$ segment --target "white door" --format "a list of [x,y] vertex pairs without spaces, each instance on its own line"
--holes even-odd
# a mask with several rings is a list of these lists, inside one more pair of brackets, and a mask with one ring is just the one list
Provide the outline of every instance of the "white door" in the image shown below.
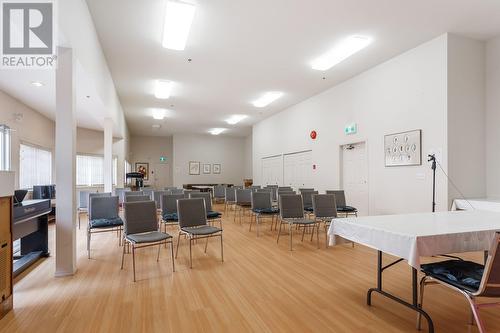
[[154,171],[153,169],[154,174],[153,175],[152,174],[154,183],[153,184],[154,188],[158,190],[163,190],[165,187],[173,185],[171,184],[170,175],[170,167],[168,163],[158,163],[154,165]]
[[345,192],[346,200],[346,204],[357,208],[360,215],[368,215],[369,213],[368,171],[368,165],[366,149],[366,144],[362,141],[362,143],[350,144],[342,146],[342,186]]
[[283,172],[282,161],[283,159],[281,155],[278,156],[270,157],[262,159],[262,186],[269,185],[277,185],[281,186],[283,181]]
[[283,168],[284,186],[290,186],[296,189],[306,187],[311,187],[312,183],[312,152],[310,151],[288,154],[284,156]]

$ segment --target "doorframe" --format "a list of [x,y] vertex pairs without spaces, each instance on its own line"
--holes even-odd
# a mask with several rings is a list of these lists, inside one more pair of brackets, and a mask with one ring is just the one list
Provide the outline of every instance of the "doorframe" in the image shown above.
[[[276,158],[280,157],[281,163],[281,184],[276,184],[279,186],[283,186],[284,180],[284,154],[280,153],[282,154],[278,154],[262,157],[261,160],[261,164],[260,168],[261,174],[261,183],[263,183],[263,174],[264,176],[263,167],[263,161],[266,159]],[[262,184],[263,186],[265,185],[263,184]]]
[[[311,154],[311,161],[312,163],[312,159],[313,149],[305,149],[305,150],[289,152],[287,153],[283,153],[282,156],[282,186],[287,186],[285,183],[285,172],[284,174],[285,168],[285,156],[289,156],[292,155],[305,153],[310,152]],[[311,180],[312,182],[312,179]]]
[[346,140],[345,142],[341,142],[339,146],[339,185],[340,189],[344,190],[343,177],[343,147],[347,145],[354,145],[364,143],[365,145],[366,166],[367,170],[366,169],[367,175],[366,173],[367,183],[367,202],[368,210],[367,214],[370,215],[371,210],[370,199],[370,161],[368,153],[368,139],[360,138],[359,140],[351,141],[350,142]]

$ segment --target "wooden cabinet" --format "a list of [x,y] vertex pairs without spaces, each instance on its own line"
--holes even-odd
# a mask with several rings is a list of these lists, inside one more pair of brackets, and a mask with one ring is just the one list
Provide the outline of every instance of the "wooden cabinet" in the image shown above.
[[13,303],[13,290],[12,271],[13,267],[12,230],[13,204],[13,199],[11,195],[7,197],[0,197],[0,319],[9,311],[12,309]]

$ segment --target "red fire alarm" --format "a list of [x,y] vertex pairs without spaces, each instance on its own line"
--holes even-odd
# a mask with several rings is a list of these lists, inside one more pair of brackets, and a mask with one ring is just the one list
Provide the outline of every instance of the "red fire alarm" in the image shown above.
[[310,135],[311,139],[315,140],[317,137],[317,133],[314,129],[313,131],[311,131]]

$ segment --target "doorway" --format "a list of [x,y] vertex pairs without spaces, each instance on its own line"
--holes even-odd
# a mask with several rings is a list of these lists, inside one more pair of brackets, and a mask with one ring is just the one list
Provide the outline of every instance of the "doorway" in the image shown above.
[[170,172],[170,168],[169,164],[165,163],[158,163],[154,165],[153,186],[158,190],[162,190],[166,187],[171,185]]
[[359,215],[369,215],[369,204],[368,163],[366,146],[366,142],[357,142],[359,143],[348,144],[341,146],[340,153],[340,166],[341,176],[340,174],[341,186],[345,190],[346,204],[357,208]]

